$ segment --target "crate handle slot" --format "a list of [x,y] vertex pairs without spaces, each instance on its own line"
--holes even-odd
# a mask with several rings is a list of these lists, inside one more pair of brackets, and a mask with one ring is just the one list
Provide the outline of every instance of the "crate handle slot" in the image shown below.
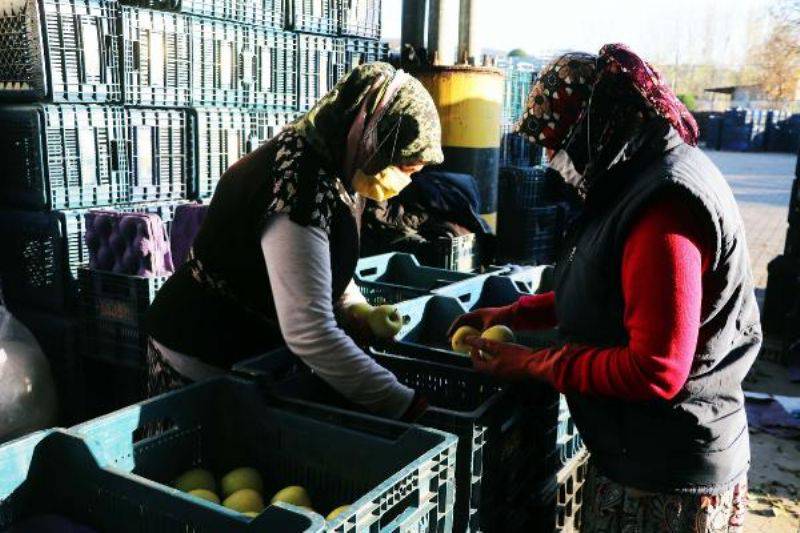
[[112,171],[119,171],[120,169],[119,145],[119,141],[115,140],[110,140],[111,156],[111,163]]
[[460,295],[457,297],[460,302],[466,303],[470,301],[472,294],[473,293],[469,292]]
[[366,268],[359,271],[359,276],[363,277],[367,276],[371,276],[377,274],[379,268],[375,267],[368,267],[370,268]]
[[514,283],[517,288],[519,292],[525,292],[527,293],[532,292],[532,286],[529,282],[521,281],[517,280],[519,281],[514,281]]
[[141,56],[141,42],[137,40],[132,42],[132,48],[131,50],[133,58],[133,70],[137,71],[141,70],[140,62]]

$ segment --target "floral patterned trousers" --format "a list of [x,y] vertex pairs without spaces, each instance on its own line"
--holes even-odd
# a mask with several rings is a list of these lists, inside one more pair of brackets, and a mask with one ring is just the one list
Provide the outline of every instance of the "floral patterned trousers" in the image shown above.
[[720,494],[669,494],[647,493],[621,485],[603,476],[590,464],[585,489],[581,533],[742,533],[744,521],[747,510],[748,495],[746,478],[739,482],[732,488]]

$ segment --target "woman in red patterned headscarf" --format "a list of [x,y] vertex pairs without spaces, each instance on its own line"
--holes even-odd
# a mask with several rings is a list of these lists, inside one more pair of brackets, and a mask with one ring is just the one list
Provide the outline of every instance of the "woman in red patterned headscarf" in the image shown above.
[[741,384],[761,345],[761,332],[742,223],[733,195],[717,168],[697,147],[697,123],[652,67],[623,45],[606,45],[598,55],[567,53],[546,67],[532,90],[518,131],[548,150],[552,166],[584,196],[583,212],[567,238],[567,245],[556,265],[554,292],[522,298],[511,306],[478,310],[456,320],[451,331],[463,325],[483,328],[502,323],[520,331],[557,327],[559,341],[552,347],[535,349],[471,337],[475,368],[509,380],[544,379],[567,396],[572,416],[592,456],[584,499],[584,532],[741,532],[746,506],[749,441]]

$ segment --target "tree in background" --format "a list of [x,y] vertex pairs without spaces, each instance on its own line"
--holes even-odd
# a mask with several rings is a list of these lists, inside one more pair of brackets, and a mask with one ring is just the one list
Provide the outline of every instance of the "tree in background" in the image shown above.
[[684,104],[689,111],[693,111],[697,108],[695,97],[692,93],[682,93],[677,95],[678,99]]
[[523,49],[519,48],[516,48],[507,53],[508,57],[527,57],[528,55]]
[[769,100],[782,103],[795,101],[800,77],[800,0],[784,0],[777,3],[771,14],[771,29],[765,41],[752,47],[749,62],[756,82]]

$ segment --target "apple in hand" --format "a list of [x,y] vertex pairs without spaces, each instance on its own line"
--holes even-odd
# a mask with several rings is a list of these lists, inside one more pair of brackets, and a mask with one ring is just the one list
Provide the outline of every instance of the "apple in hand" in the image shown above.
[[374,309],[373,306],[366,302],[358,302],[347,307],[346,313],[351,320],[366,324],[369,316]]
[[391,339],[400,331],[403,325],[403,321],[402,317],[394,305],[381,305],[373,309],[369,315],[368,320],[370,328],[375,336],[380,339]]
[[471,326],[465,325],[458,328],[452,337],[451,342],[452,349],[457,352],[467,355],[471,352],[471,346],[465,343],[464,340],[470,337],[477,337],[481,335],[479,330]]
[[[493,341],[507,343],[513,343],[515,340],[515,334],[511,329],[503,325],[496,325],[485,330],[481,335],[482,338]],[[489,359],[490,355],[480,350],[479,356],[484,359]]]

